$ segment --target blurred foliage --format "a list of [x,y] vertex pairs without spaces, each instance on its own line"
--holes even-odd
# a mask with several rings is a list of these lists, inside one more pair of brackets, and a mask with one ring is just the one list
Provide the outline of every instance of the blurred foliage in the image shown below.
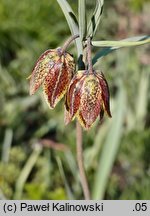
[[[50,47],[53,48],[61,45],[70,34],[67,24],[61,11],[55,0],[45,0],[41,1],[33,0],[24,0],[20,1],[14,0],[0,0],[0,109],[0,151],[1,155],[0,170],[0,199],[79,199],[83,198],[82,192],[77,173],[76,157],[75,134],[75,122],[72,122],[69,126],[65,127],[63,121],[63,101],[57,106],[55,110],[49,110],[40,91],[35,96],[29,97],[28,93],[29,89],[29,85],[26,79],[29,75],[36,60],[42,52]],[[112,113],[113,117],[118,112],[119,108],[116,104],[120,80],[123,84],[123,89],[125,90],[127,99],[125,106],[125,113],[123,117],[123,131],[121,136],[119,152],[117,154],[116,159],[111,172],[105,193],[104,199],[150,199],[150,94],[149,95],[150,86],[149,55],[150,51],[149,46],[145,46],[132,49],[125,49],[109,55],[95,66],[103,69],[110,87]],[[130,36],[142,34],[150,34],[150,27],[148,22],[150,5],[147,0],[122,0],[121,5],[119,0],[110,1],[106,0],[101,24],[97,33],[96,38],[101,39],[121,39]],[[93,181],[98,169],[98,160],[101,155],[103,144],[106,139],[110,129],[111,120],[106,118],[101,124],[96,123],[89,133],[84,132],[85,163],[91,189],[93,189]],[[94,1],[87,0],[87,6],[90,14]],[[69,0],[75,10],[77,11],[75,1]],[[36,155],[37,145],[42,149]],[[75,51],[74,47],[70,47],[71,51]],[[19,185],[22,179],[22,186]]]

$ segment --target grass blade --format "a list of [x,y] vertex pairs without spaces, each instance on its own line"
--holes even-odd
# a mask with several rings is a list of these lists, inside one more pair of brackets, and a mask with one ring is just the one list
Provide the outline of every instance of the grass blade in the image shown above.
[[68,198],[68,199],[73,200],[74,198],[74,196],[73,195],[70,187],[67,179],[62,165],[61,159],[58,157],[56,158],[60,173],[65,186],[66,191]]
[[100,58],[101,58],[107,55],[111,52],[116,50],[120,48],[133,46],[142,45],[148,43],[150,43],[150,36],[138,36],[134,37],[128,38],[118,41],[96,41],[94,42],[93,40],[92,45],[96,46],[105,47],[107,47],[97,52],[92,61],[94,65]]
[[17,181],[16,184],[14,196],[14,199],[19,199],[17,200],[21,199],[23,188],[26,181],[36,162],[39,156],[42,151],[42,147],[38,144],[34,147],[33,151],[30,156],[28,160],[23,168]]
[[138,91],[138,95],[136,103],[136,111],[135,109],[136,117],[136,122],[137,128],[142,129],[144,129],[146,113],[147,113],[148,101],[149,90],[150,82],[150,73],[148,72],[149,68],[146,73],[146,71],[144,71],[142,72],[140,78],[139,86]]
[[79,0],[78,2],[78,6],[79,22],[79,29],[81,40],[85,39],[87,31],[87,25],[86,10],[86,1],[84,0]]
[[100,22],[101,17],[103,10],[104,0],[97,0],[96,2],[96,6],[93,14],[88,25],[88,36],[90,36],[92,38],[95,34],[98,26]]
[[93,41],[92,44],[93,46],[102,47],[111,47],[109,46],[117,48],[122,47],[128,47],[142,45],[148,43],[150,43],[150,37],[149,39],[138,41],[133,42],[135,41]]
[[13,133],[12,129],[8,128],[7,128],[5,132],[4,143],[3,141],[2,152],[2,162],[4,163],[8,163],[9,161],[9,155],[11,147],[13,137]]
[[126,99],[125,92],[123,88],[124,87],[120,87],[120,90],[118,94],[118,98],[116,106],[118,108],[119,106],[119,108],[116,113],[116,114],[113,118],[112,124],[109,132],[105,141],[100,157],[98,169],[96,173],[95,178],[93,190],[93,194],[92,198],[97,200],[98,199],[103,199],[106,187],[111,170],[115,159],[116,153],[117,153],[120,142],[121,137],[123,130],[123,122],[124,118],[125,106]]
[[[57,1],[61,8],[65,16],[69,27],[72,34],[72,35],[76,35],[80,33],[79,32],[78,22],[76,18],[75,14],[72,9],[71,7],[66,0],[57,0]],[[82,44],[80,38],[78,38],[74,41],[76,41],[77,50],[81,52],[79,53],[82,53]]]
[[77,174],[78,169],[75,158],[73,156],[71,151],[69,149],[66,153],[65,151],[64,153],[66,160],[71,172],[73,173],[71,174],[75,177],[74,178],[76,181],[77,182],[80,184],[79,176]]

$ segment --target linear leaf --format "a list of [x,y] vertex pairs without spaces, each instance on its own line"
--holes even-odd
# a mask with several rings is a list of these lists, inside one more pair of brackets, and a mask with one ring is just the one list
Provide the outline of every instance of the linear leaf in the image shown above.
[[90,36],[92,38],[95,34],[98,26],[100,22],[101,17],[103,10],[104,0],[97,0],[96,2],[96,6],[93,14],[88,25],[88,36]]
[[100,47],[108,47],[112,46],[110,47],[116,47],[114,48],[119,47],[126,47],[135,46],[142,45],[148,43],[150,43],[150,39],[145,39],[147,40],[138,41],[132,42],[134,41],[93,41],[92,44],[93,46]]
[[[73,35],[79,34],[79,31],[78,22],[76,18],[75,14],[72,9],[68,2],[65,0],[57,0],[57,1],[61,8],[65,16],[69,27],[72,34]],[[78,52],[79,53],[79,50],[81,54],[82,52],[82,44],[80,39],[78,39],[80,38],[76,39],[76,44]],[[79,56],[79,54],[77,55]]]
[[23,190],[23,188],[27,179],[35,164],[38,158],[42,151],[42,148],[38,143],[33,150],[33,151],[27,161],[25,165],[22,169],[19,177],[18,178],[16,182],[15,188],[14,199],[21,199],[22,194]]
[[2,162],[7,163],[9,162],[9,156],[12,143],[13,137],[13,133],[12,129],[8,128],[7,128],[5,132],[4,143],[3,141],[2,152]]
[[120,89],[118,95],[116,107],[119,108],[116,113],[116,114],[113,118],[113,120],[105,141],[100,157],[98,168],[95,176],[95,180],[93,186],[93,194],[92,199],[103,199],[106,188],[106,187],[111,170],[119,147],[120,141],[123,131],[124,114],[125,112],[126,95],[123,87],[120,87]]
[[78,2],[78,6],[79,22],[79,29],[81,40],[82,40],[86,37],[87,29],[87,24],[86,9],[86,0],[79,0]]
[[147,74],[146,71],[144,71],[142,72],[140,78],[139,87],[137,93],[138,91],[138,95],[137,99],[136,104],[135,108],[136,107],[135,111],[137,127],[140,129],[143,129],[145,124],[144,118],[145,118],[147,112],[148,100],[149,91],[150,81],[150,73],[148,72],[149,68],[147,71]]
[[73,195],[70,187],[68,181],[66,177],[62,163],[60,157],[56,156],[58,157],[56,158],[60,173],[65,186],[66,192],[69,199],[72,200],[74,199],[74,196]]
[[145,43],[150,43],[150,36],[138,36],[134,37],[128,38],[118,41],[93,41],[92,44],[94,46],[107,47],[97,52],[92,61],[94,65],[100,58],[101,58],[107,55],[111,52],[120,48],[127,47],[135,46],[140,45],[147,44]]

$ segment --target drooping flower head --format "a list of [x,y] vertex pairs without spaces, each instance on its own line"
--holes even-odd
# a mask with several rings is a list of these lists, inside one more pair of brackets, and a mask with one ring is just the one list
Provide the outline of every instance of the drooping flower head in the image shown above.
[[109,117],[111,117],[110,107],[109,102],[109,90],[107,82],[102,72],[99,72],[93,71],[90,74],[88,70],[83,70],[85,71],[78,71],[70,83],[66,97],[66,101],[65,108],[66,106],[65,121],[67,125],[75,116],[77,118],[80,123],[85,129],[89,129],[95,121],[99,114],[101,120],[103,116],[105,110]]
[[63,53],[61,48],[56,48],[58,49],[50,49],[46,51],[41,55],[37,61],[30,77],[30,95],[33,95],[38,89],[42,84],[43,86],[43,91],[46,101],[48,104],[50,108],[54,108],[58,102],[59,102],[66,92],[72,77],[75,70],[75,63],[73,58],[68,52],[64,51],[63,50]]

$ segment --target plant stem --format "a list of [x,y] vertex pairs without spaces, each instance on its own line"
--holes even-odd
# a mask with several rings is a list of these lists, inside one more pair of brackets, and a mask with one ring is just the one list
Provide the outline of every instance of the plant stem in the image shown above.
[[77,121],[76,124],[76,136],[77,152],[77,159],[79,171],[80,176],[81,184],[83,191],[85,200],[90,200],[90,193],[87,179],[84,166],[83,154],[83,150],[82,133],[82,129],[79,123]]
[[79,37],[78,33],[77,35],[74,35],[70,37],[69,38],[64,44],[61,51],[62,55],[64,53],[72,41]]
[[92,59],[91,50],[91,39],[89,36],[87,39],[87,57],[88,65],[88,69],[89,73],[93,73]]

